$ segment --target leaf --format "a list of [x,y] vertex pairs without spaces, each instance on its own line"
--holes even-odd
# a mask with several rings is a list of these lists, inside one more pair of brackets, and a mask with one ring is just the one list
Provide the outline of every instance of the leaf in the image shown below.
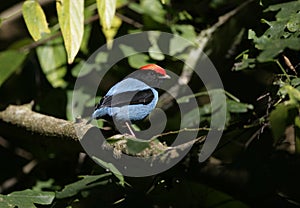
[[258,61],[263,62],[271,61],[280,53],[286,48],[289,48],[293,50],[300,50],[300,37],[299,21],[300,15],[298,11],[300,10],[300,1],[290,1],[292,2],[283,3],[270,6],[266,11],[279,11],[276,15],[276,21],[270,21],[264,20],[262,21],[270,26],[261,37],[257,37],[255,33],[252,30],[249,34],[249,38],[253,40],[257,49],[262,50],[257,59]]
[[67,98],[66,113],[67,119],[73,121],[78,117],[84,116],[84,110],[86,109],[86,105],[87,101],[91,99],[91,95],[87,94],[84,90],[85,90],[82,86],[81,88],[74,90],[68,90],[67,93]]
[[116,7],[116,0],[97,0],[97,6],[98,12],[100,19],[100,23],[104,29],[109,29],[111,28],[113,19],[115,15]]
[[151,63],[149,62],[149,58],[146,54],[140,53],[138,53],[133,47],[122,44],[120,44],[120,49],[123,53],[125,57],[128,57],[128,61],[131,67],[136,68],[138,68],[142,66]]
[[67,83],[66,83],[64,79],[63,79],[67,71],[67,67],[66,65],[67,59],[65,51],[63,46],[62,39],[63,38],[56,38],[56,39],[49,41],[44,45],[40,46],[36,49],[38,58],[42,69],[47,79],[51,84],[54,88],[57,87],[65,87]]
[[48,189],[52,187],[53,187],[53,183],[55,182],[53,178],[51,178],[46,181],[42,181],[38,180],[35,185],[32,189],[34,191],[41,191],[46,188],[48,188]]
[[39,1],[32,0],[28,0],[23,3],[22,10],[23,16],[28,29],[30,34],[35,41],[36,41],[42,38],[45,34],[49,34],[50,32],[46,18],[42,8],[38,2]]
[[7,195],[0,195],[0,207],[15,208],[15,207],[22,208],[36,208],[35,204],[47,205],[51,204],[55,196],[54,192],[47,192],[35,191],[27,189],[22,191],[17,191]]
[[[92,30],[92,24],[87,24],[84,26],[84,30],[81,44],[80,49],[80,51],[84,53],[86,55],[88,55],[89,49],[89,43]],[[84,19],[90,19],[94,14],[94,8],[87,7],[84,11]]]
[[108,46],[108,48],[111,48],[112,46],[113,45],[109,42],[113,40],[118,31],[118,30],[120,27],[122,23],[122,21],[119,17],[115,16],[114,17],[112,21],[112,26],[109,28],[102,28],[103,34],[105,35],[107,43],[109,43]]
[[296,116],[295,119],[295,149],[297,154],[300,154],[300,117],[298,116]]
[[160,38],[160,33],[155,31],[149,31],[148,33],[148,37],[150,44],[151,42],[151,46],[148,50],[150,57],[155,60],[160,60],[158,61],[164,60],[165,56],[164,55],[161,51],[158,45],[158,42]]
[[300,103],[300,92],[299,90],[295,88],[290,85],[286,84],[287,85],[282,86],[279,91],[279,93],[283,94],[283,95],[287,93],[289,96],[289,101],[286,101],[287,103],[292,104],[296,104]]
[[26,58],[27,54],[25,53],[20,52],[12,50],[6,50],[8,51],[0,52],[0,61],[1,65],[0,72],[0,87],[4,82],[5,80],[11,76],[14,72],[20,68]]
[[294,87],[296,87],[300,85],[300,78],[295,78],[291,80],[291,85]]
[[[226,96],[224,90],[222,89],[214,89],[209,91],[209,94],[211,102],[211,117],[215,119],[211,119],[211,128],[214,129],[224,129],[224,127],[229,121],[229,116],[230,116],[227,110]],[[222,118],[226,115],[226,119]]]
[[119,180],[119,184],[123,186],[125,185],[125,182],[124,177],[121,173],[112,163],[108,163],[94,156],[92,156],[92,160],[93,159],[97,162],[103,167],[107,169],[113,173]]
[[135,138],[128,138],[126,143],[128,152],[129,154],[133,154],[133,155],[141,152],[147,148],[149,148],[150,147],[149,142],[148,140],[143,140]]
[[[193,26],[189,25],[172,25],[171,28],[172,32],[176,35],[170,40],[169,52],[171,56],[181,53],[182,53],[189,47],[193,46],[193,44],[196,39],[196,33]],[[177,36],[181,36],[182,38],[177,37]]]
[[76,3],[75,3],[70,0],[60,0],[56,2],[59,23],[62,33],[68,58],[68,63],[73,63],[74,59],[80,48],[81,43],[82,41],[84,29],[84,1],[82,0],[77,0]]
[[271,126],[271,129],[274,136],[275,141],[282,137],[285,131],[286,127],[294,122],[294,119],[297,114],[296,115],[297,109],[292,105],[286,105],[285,103],[281,103],[276,106],[276,107],[271,113],[269,118]]
[[73,183],[66,185],[63,189],[63,190],[56,192],[56,198],[60,198],[59,199],[71,197],[75,195],[84,190],[90,189],[94,187],[102,185],[106,185],[109,181],[109,179],[107,177],[111,176],[111,173],[104,173],[106,174],[96,175],[89,175],[81,176],[82,179]]
[[164,23],[166,20],[165,16],[167,12],[163,7],[160,1],[158,0],[141,0],[141,7],[143,11],[143,13],[149,15],[147,16],[159,23]]
[[253,109],[253,105],[245,103],[242,103],[231,100],[227,100],[227,110],[231,113],[244,113],[248,111],[248,110],[252,110]]

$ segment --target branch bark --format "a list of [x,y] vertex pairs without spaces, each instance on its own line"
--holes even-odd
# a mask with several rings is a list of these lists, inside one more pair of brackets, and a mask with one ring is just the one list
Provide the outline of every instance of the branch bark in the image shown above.
[[32,104],[27,104],[25,105],[18,106],[12,105],[8,106],[5,110],[0,112],[0,131],[2,136],[8,138],[13,138],[13,140],[26,146],[32,144],[32,143],[37,144],[45,145],[49,149],[60,149],[64,151],[68,149],[71,151],[77,151],[82,150],[78,140],[79,138],[76,132],[76,128],[81,128],[84,133],[93,126],[91,125],[86,125],[85,122],[81,122],[75,123],[61,119],[55,118],[51,116],[45,115],[32,111]]

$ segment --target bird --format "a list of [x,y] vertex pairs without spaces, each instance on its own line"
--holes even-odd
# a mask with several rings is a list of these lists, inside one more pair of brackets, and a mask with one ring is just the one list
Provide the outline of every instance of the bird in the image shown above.
[[104,119],[109,121],[113,121],[114,124],[118,123],[127,127],[131,135],[135,137],[134,131],[130,128],[130,122],[134,122],[142,120],[148,116],[154,109],[158,101],[158,91],[154,88],[158,88],[161,83],[165,80],[171,78],[167,74],[165,69],[155,64],[148,64],[141,67],[124,78],[124,79],[117,83],[109,89],[105,96],[102,97],[99,102],[95,107],[94,111],[92,114],[90,121],[94,119]]

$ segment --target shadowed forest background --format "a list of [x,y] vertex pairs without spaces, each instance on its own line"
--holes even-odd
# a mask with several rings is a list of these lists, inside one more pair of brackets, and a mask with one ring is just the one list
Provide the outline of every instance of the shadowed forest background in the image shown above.
[[[97,207],[286,207],[300,207],[299,180],[300,170],[300,79],[298,75],[300,68],[300,1],[287,1],[193,0],[187,1],[165,0],[82,0],[76,1],[66,0],[20,1],[13,0],[3,2],[0,6],[0,157],[1,164],[0,183],[0,207],[47,207],[51,208],[66,207],[70,208]],[[188,154],[177,165],[162,173],[147,177],[128,177],[118,174],[111,165],[102,161],[103,168],[86,155],[74,133],[78,125],[84,126],[80,119],[87,119],[95,105],[111,86],[138,68],[149,63],[155,63],[175,73],[180,77],[187,76],[187,83],[196,96],[199,106],[180,118],[175,100],[161,100],[158,105],[164,109],[168,118],[164,133],[152,141],[144,142],[113,137],[117,133],[107,127],[107,123],[100,120],[96,123],[110,137],[110,144],[114,149],[120,141],[128,144],[120,151],[145,157],[148,149],[154,155],[158,144],[164,147],[163,154],[174,139],[174,132],[180,133],[179,122],[185,122],[190,129],[199,129],[198,136]],[[201,164],[197,159],[208,131],[212,113],[209,100],[217,98],[218,90],[209,99],[199,78],[184,67],[184,62],[173,56],[186,60],[191,57],[191,51],[202,48],[216,68],[223,82],[227,103],[220,103],[220,108],[226,107],[226,124],[221,141],[210,158]],[[160,51],[159,36],[149,36],[149,52],[132,55],[137,49],[126,45],[119,49],[125,57],[111,68],[99,85],[96,98],[88,93],[91,82],[75,91],[83,104],[72,106],[73,93],[76,80],[100,71],[113,57],[108,53],[98,58],[86,73],[79,73],[83,65],[100,46],[113,47],[112,39],[143,31],[159,31],[171,33],[190,41],[190,45],[170,41],[169,55],[151,52],[151,50]],[[201,125],[194,127],[195,111],[199,109]],[[136,128],[146,129],[150,124],[147,120],[137,123]],[[81,113],[81,118],[73,119],[72,108]],[[69,127],[62,129],[56,128],[60,122]],[[188,97],[181,97],[181,102],[188,102]]]

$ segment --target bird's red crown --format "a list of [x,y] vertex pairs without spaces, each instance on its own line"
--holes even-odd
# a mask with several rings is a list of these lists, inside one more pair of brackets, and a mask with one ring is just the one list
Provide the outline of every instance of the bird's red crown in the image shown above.
[[164,69],[161,67],[155,64],[148,64],[146,65],[141,67],[140,70],[153,70],[158,73],[164,76],[166,75],[166,73],[165,69]]

